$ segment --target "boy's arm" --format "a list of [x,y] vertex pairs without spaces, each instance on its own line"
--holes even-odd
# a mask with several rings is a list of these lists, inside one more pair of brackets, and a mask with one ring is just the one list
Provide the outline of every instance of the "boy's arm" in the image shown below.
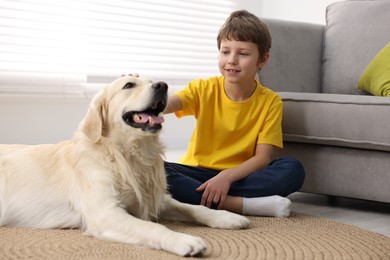
[[265,167],[272,161],[273,155],[275,148],[275,146],[268,144],[258,144],[256,147],[255,155],[234,168],[228,169],[227,177],[233,182],[240,180],[246,177],[257,170],[261,169]]
[[176,112],[182,110],[182,104],[180,98],[175,94],[173,94],[168,97],[168,102],[166,107],[164,111],[164,114],[167,114]]

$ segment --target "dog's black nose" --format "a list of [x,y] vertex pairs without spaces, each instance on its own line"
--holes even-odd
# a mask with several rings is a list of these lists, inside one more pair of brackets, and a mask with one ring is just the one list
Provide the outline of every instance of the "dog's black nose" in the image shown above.
[[153,83],[151,87],[153,88],[151,89],[162,91],[167,91],[168,87],[168,86],[165,82],[159,81],[161,82],[157,82]]

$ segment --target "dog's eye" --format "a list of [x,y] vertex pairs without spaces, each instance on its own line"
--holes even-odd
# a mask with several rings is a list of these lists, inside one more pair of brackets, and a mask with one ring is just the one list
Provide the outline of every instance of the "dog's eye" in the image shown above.
[[135,87],[136,84],[132,82],[129,82],[125,84],[123,88],[124,89],[129,89]]

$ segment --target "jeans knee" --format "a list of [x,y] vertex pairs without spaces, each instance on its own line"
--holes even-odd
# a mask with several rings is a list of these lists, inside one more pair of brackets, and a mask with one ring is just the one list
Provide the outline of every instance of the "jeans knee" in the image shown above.
[[290,157],[282,157],[284,158],[279,158],[281,164],[281,168],[284,169],[284,174],[285,172],[284,178],[285,181],[283,182],[285,185],[279,195],[284,196],[288,196],[288,195],[297,191],[301,188],[304,182],[305,176],[305,172],[303,164],[298,160],[294,158]]
[[297,187],[297,190],[301,188],[303,184],[305,177],[306,173],[303,165],[300,161],[296,159],[291,157],[287,157],[286,159],[288,162],[288,166],[291,171],[291,175],[294,179]]

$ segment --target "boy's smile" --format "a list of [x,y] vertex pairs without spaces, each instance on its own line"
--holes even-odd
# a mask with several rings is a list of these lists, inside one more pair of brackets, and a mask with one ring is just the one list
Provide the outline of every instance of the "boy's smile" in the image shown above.
[[240,72],[242,70],[230,69],[225,69],[225,71],[229,74],[236,74]]

